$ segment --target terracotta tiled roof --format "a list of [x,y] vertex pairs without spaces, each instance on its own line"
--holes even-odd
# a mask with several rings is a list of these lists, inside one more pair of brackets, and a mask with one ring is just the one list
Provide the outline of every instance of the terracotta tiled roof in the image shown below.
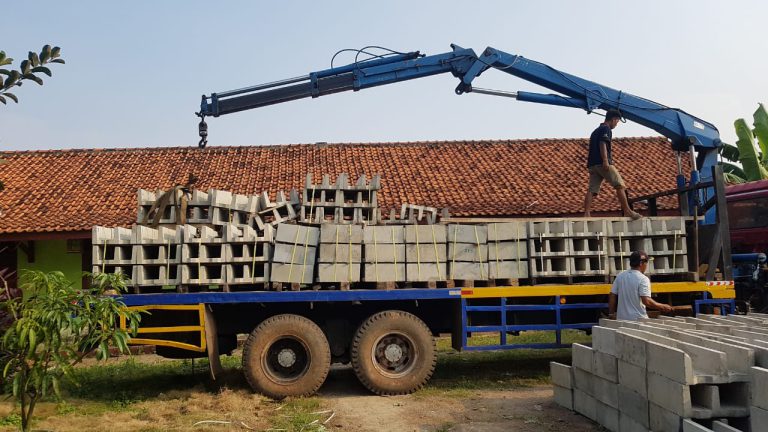
[[[216,188],[244,194],[303,187],[306,173],[311,171],[317,180],[324,172],[334,177],[343,172],[356,179],[359,174],[382,174],[382,187],[379,202],[383,209],[398,208],[402,202],[449,208],[453,216],[496,217],[542,215],[572,215],[581,213],[588,175],[585,165],[588,142],[584,139],[546,139],[542,140],[521,140],[299,145],[192,148],[145,148],[10,152],[0,153],[7,163],[0,166],[0,178],[6,185],[0,195],[0,233],[82,231],[98,224],[106,226],[130,225],[136,218],[136,192],[138,188],[151,189],[166,188],[185,182],[189,173],[199,176],[197,187],[204,190]],[[614,139],[614,160],[634,196],[675,187],[676,162],[673,151],[665,139],[644,137]],[[611,188],[605,184],[594,205],[595,212],[616,211],[619,205]],[[677,208],[674,198],[659,201],[660,209]]]

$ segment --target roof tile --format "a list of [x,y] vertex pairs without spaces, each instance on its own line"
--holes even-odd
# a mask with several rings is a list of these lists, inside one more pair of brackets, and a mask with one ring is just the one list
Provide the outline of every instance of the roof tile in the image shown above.
[[[0,234],[14,233],[89,230],[93,225],[128,226],[136,219],[136,189],[164,189],[185,181],[190,172],[199,177],[197,187],[201,189],[217,188],[245,194],[302,188],[308,171],[317,179],[327,173],[334,177],[347,172],[354,181],[361,174],[382,174],[382,189],[378,200],[384,213],[406,202],[450,209],[452,215],[468,217],[504,217],[542,215],[576,215],[581,213],[588,175],[585,165],[588,143],[586,139],[526,140],[470,141],[302,145],[194,148],[190,147],[106,149],[6,152],[0,154],[8,163],[0,166],[0,177],[7,187],[0,194]],[[633,196],[675,188],[676,164],[674,154],[666,139],[658,137],[614,139],[614,159]],[[619,204],[609,187],[605,186],[593,205],[595,212],[616,212]],[[675,209],[678,205],[673,197],[659,200],[659,209]]]

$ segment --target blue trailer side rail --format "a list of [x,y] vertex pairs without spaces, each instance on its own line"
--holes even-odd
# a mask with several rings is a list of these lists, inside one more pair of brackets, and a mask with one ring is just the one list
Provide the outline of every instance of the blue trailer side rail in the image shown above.
[[[567,322],[562,318],[567,311],[607,309],[605,301],[595,301],[595,296],[606,295],[610,289],[609,284],[587,284],[583,285],[545,285],[512,287],[412,289],[381,290],[315,291],[295,291],[273,292],[266,291],[135,294],[124,295],[122,299],[126,306],[144,310],[168,310],[168,306],[181,305],[195,305],[277,303],[398,301],[447,300],[455,301],[460,311],[460,344],[455,344],[456,349],[472,351],[524,348],[558,348],[570,346],[562,342],[562,331],[569,329],[589,329],[598,322]],[[698,296],[693,305],[697,314],[701,305],[718,306],[733,312],[735,294],[733,281],[720,282],[670,282],[653,284],[654,294],[669,294],[689,293]],[[518,332],[532,330],[555,331],[555,343],[516,344],[512,335]],[[508,313],[532,312],[544,314],[551,318],[546,323],[518,324],[507,321]],[[494,332],[499,334],[499,344],[476,346],[468,344],[470,334],[478,332]],[[491,323],[473,324],[476,314],[490,314]],[[133,343],[153,343],[153,339],[142,337]],[[520,300],[528,300],[528,304],[514,304]],[[169,346],[162,340],[158,339],[156,344]]]

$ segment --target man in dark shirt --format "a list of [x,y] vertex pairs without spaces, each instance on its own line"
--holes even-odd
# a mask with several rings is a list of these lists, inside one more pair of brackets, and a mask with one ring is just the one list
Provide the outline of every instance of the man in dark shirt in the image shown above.
[[616,110],[609,110],[606,114],[604,122],[591,134],[587,166],[590,174],[588,190],[585,199],[585,217],[590,217],[591,206],[593,198],[599,194],[601,183],[605,180],[615,188],[623,213],[633,219],[639,219],[642,215],[631,210],[628,204],[625,185],[618,171],[612,163],[611,143],[612,131],[618,124],[622,115]]

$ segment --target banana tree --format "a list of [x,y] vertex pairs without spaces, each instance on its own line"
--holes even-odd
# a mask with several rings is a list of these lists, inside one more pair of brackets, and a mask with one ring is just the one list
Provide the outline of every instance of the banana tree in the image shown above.
[[[761,103],[753,115],[755,130],[750,128],[745,119],[737,119],[734,124],[738,139],[736,145],[724,144],[719,151],[723,159],[722,165],[727,181],[733,183],[741,183],[759,180],[768,179],[768,113]],[[755,136],[759,146],[759,152],[755,145]]]

